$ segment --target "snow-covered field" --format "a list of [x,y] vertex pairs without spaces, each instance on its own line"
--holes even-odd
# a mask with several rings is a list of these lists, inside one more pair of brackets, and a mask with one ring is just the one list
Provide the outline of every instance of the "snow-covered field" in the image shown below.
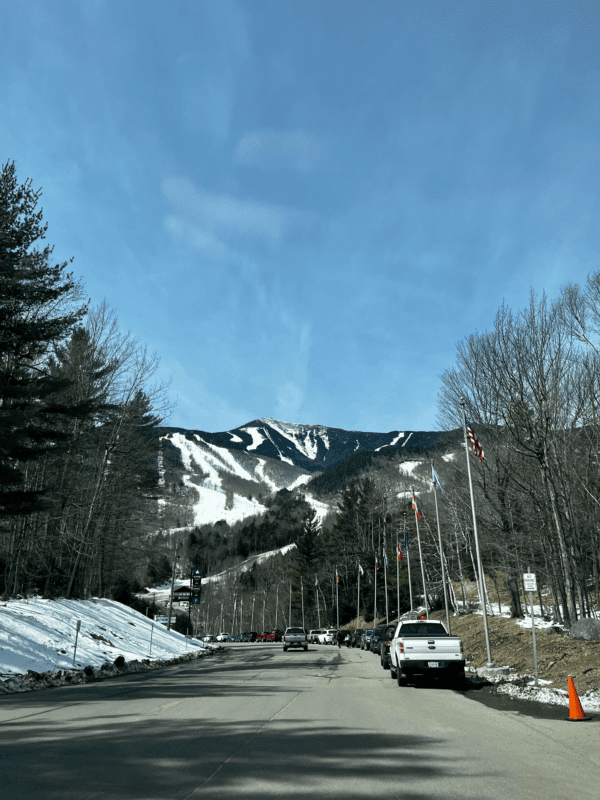
[[[200,648],[212,647],[172,631],[167,631],[166,627],[117,602],[105,599],[83,600],[48,600],[34,598],[27,600],[11,600],[0,604],[0,680],[5,681],[14,675],[23,674],[32,669],[38,673],[69,669],[81,669],[88,665],[97,667],[123,656],[126,661],[141,660],[167,660]],[[76,654],[75,645],[78,621],[80,621]]]

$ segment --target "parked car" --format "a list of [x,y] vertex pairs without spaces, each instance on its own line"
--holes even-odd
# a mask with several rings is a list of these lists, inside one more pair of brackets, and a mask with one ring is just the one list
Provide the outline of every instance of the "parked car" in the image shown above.
[[309,631],[308,635],[308,639],[309,643],[318,643],[318,635],[322,632],[321,629],[313,629]]
[[334,644],[336,633],[337,635],[337,629],[325,629],[319,634],[318,639],[320,644]]
[[362,639],[364,635],[364,630],[356,630],[353,636],[352,643],[352,647],[359,647],[360,649],[361,645]]
[[371,638],[373,634],[373,629],[368,629],[364,631],[362,638],[360,646],[362,650],[368,650],[370,645]]
[[385,628],[380,626],[372,630],[373,632],[369,642],[369,648],[370,652],[377,652],[377,646],[380,638]]
[[458,637],[449,635],[442,622],[435,620],[425,620],[419,619],[399,622],[390,646],[390,669],[392,678],[396,678],[399,686],[425,678],[433,678],[445,681],[455,687],[463,687],[465,678],[465,655],[462,640]]
[[228,637],[232,635],[231,632],[222,632],[217,635],[217,641],[222,642],[226,641]]
[[203,639],[204,642],[211,643],[217,643],[217,637],[213,635],[206,635]]
[[307,652],[308,646],[308,641],[306,632],[303,628],[295,627],[288,627],[283,636],[283,651],[285,652],[290,648],[302,648]]
[[394,622],[385,627],[383,634],[379,640],[378,649],[380,656],[381,665],[383,669],[389,669],[390,657],[390,646],[398,623]]

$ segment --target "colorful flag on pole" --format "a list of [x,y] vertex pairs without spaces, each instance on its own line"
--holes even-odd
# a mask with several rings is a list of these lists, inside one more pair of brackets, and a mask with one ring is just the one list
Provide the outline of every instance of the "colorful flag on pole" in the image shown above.
[[403,555],[400,544],[398,542],[397,547],[397,555],[398,561],[401,561],[403,557]]
[[337,569],[336,570],[336,574],[335,572],[336,578],[336,582],[339,583],[339,577]]
[[414,511],[415,509],[417,520],[419,520],[419,522],[422,518],[420,513],[418,509],[416,498],[414,493],[413,491],[412,500],[412,507]]
[[316,576],[315,581],[315,587],[318,587],[318,579]]
[[364,571],[361,565],[359,564],[358,566],[360,574],[360,575],[364,575]]
[[407,551],[408,551],[409,546],[408,539],[408,533],[406,528],[405,526],[404,533],[404,550]]
[[383,555],[386,567],[389,566],[389,563],[386,552],[384,551],[383,550]]
[[444,492],[443,485],[432,463],[431,467],[432,471],[432,481],[435,487],[436,483],[437,484],[444,495]]
[[473,448],[475,454],[482,460],[484,460],[484,452],[482,446],[476,438],[471,428],[467,425],[466,427],[467,437],[471,444]]
[[376,555],[375,560],[375,567],[376,571],[380,569],[379,568],[378,559]]

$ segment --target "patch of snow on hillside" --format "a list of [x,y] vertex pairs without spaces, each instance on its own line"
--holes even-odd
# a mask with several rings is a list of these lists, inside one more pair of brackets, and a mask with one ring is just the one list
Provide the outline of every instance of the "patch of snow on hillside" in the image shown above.
[[392,447],[406,434],[403,432],[399,432],[395,438],[389,443],[383,445],[378,448],[376,448],[375,452],[377,452],[386,447]]
[[243,443],[243,440],[235,434],[234,434],[230,431],[228,431],[231,437],[231,442],[239,443]]
[[413,432],[410,432],[408,436],[404,442],[403,441],[402,447],[405,447],[411,437]]
[[301,474],[287,487],[290,491],[302,485],[307,484],[310,480],[312,476],[311,474]]
[[256,449],[264,440],[265,442],[265,437],[257,428],[253,427],[242,428],[252,437],[252,443],[246,447],[247,452],[248,451]]
[[331,510],[330,506],[323,502],[318,500],[311,495],[306,493],[305,499],[309,504],[315,510],[317,517],[319,523],[322,523],[323,519]]
[[152,660],[170,658],[184,653],[194,647],[205,646],[201,642],[187,640],[182,634],[172,631],[128,607],[114,601],[103,599],[87,600],[45,600],[38,597],[27,600],[13,600],[0,604],[0,624],[2,645],[0,649],[0,674],[3,678],[33,670],[40,673],[61,669],[72,669],[77,621],[81,620],[81,628],[78,635],[75,668],[82,668],[87,665],[99,667],[107,661],[113,662],[120,654],[128,661],[150,657],[150,639],[152,634]]
[[220,486],[221,479],[217,471],[209,459],[205,456],[205,452],[196,442],[192,442],[183,435],[178,433],[170,434],[170,440],[179,450],[181,454],[183,464],[187,472],[194,472],[192,462],[194,462],[203,473],[208,473],[211,481]]
[[[219,466],[223,469],[247,480],[253,480],[254,476],[240,464],[235,455],[239,451],[231,451],[225,448],[209,443],[204,443],[216,457],[213,461],[214,464]],[[205,456],[210,459],[208,451]]]
[[317,455],[318,442],[320,427],[316,426],[309,426],[287,423],[272,419],[263,418],[263,421],[287,439],[292,442],[295,448],[313,461]]
[[272,490],[277,491],[280,487],[266,474],[265,469],[265,463],[264,459],[259,458],[259,462],[256,466],[256,476],[267,486]]
[[442,456],[442,460],[446,462],[448,462],[454,460],[455,456],[455,454],[454,453],[450,453]]
[[404,472],[406,474],[411,474],[417,466],[418,466],[422,463],[419,461],[407,461],[399,464],[399,468],[400,472]]
[[257,500],[250,500],[246,497],[238,495],[233,495],[233,508],[226,508],[227,496],[222,490],[204,486],[198,486],[191,483],[184,475],[187,484],[193,488],[199,497],[193,504],[194,524],[199,525],[213,523],[223,519],[230,525],[249,516],[262,513],[267,509]]
[[265,431],[267,437],[273,446],[277,451],[279,455],[279,460],[283,461],[293,466],[294,466],[294,462],[290,459],[282,454],[280,450],[273,440],[268,431]]

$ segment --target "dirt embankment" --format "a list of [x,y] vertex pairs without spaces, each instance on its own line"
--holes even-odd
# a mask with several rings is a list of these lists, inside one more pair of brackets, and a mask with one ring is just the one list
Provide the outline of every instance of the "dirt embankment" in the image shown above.
[[[600,689],[600,641],[589,641],[570,638],[568,634],[549,629],[536,629],[536,637],[539,678],[551,681],[554,688],[567,690],[568,686],[568,675],[572,676],[579,693]],[[533,654],[531,629],[521,628],[514,619],[488,616],[492,660],[499,666],[510,666],[515,673],[533,675]],[[488,662],[482,615],[466,615],[450,618],[452,633],[461,637],[463,641],[468,667],[483,667]],[[436,612],[430,616],[446,621],[444,613]]]

